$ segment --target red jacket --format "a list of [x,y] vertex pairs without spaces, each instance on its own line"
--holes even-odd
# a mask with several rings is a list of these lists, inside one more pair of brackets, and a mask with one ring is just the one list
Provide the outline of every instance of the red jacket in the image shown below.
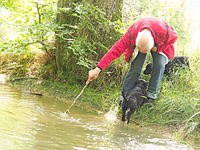
[[119,57],[124,53],[125,53],[125,61],[128,62],[136,46],[135,43],[137,36],[138,32],[139,32],[144,29],[149,29],[154,39],[155,45],[157,48],[157,53],[162,52],[167,55],[170,59],[173,59],[175,55],[174,44],[178,37],[177,33],[176,32],[173,28],[174,27],[168,26],[168,25],[166,21],[158,18],[152,17],[147,17],[139,20],[134,23],[123,36],[120,40],[116,42],[114,46],[107,52],[97,65],[99,67],[103,70],[104,69],[114,60]]

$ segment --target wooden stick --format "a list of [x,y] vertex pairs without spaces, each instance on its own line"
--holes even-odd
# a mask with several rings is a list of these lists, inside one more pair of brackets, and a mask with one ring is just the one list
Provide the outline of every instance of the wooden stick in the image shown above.
[[68,110],[64,112],[66,113],[70,112],[69,113],[71,112],[69,111],[71,108],[75,103],[80,96],[83,92],[85,88],[86,88],[89,83],[88,81],[80,93],[76,98],[69,108],[67,109]]

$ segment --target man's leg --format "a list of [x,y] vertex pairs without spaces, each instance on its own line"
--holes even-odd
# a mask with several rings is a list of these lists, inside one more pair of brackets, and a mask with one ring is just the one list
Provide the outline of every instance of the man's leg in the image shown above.
[[160,85],[163,75],[165,68],[166,57],[156,52],[151,51],[151,53],[153,60],[153,66],[151,75],[148,86],[147,93],[147,97],[153,99],[157,99],[158,92]]
[[140,77],[142,70],[142,68],[144,64],[147,54],[142,53],[138,52],[138,54],[134,60],[132,61],[130,70],[127,73],[124,80],[123,86],[123,90],[122,90],[124,93],[124,95],[127,95],[128,92],[133,89],[135,83]]

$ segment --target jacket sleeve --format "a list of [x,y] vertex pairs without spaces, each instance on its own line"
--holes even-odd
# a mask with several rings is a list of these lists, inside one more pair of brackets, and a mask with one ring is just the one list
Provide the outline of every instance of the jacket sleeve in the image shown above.
[[102,70],[106,68],[112,61],[120,57],[126,50],[130,48],[131,45],[129,43],[129,36],[127,31],[120,40],[116,42],[112,48],[107,52],[97,65],[97,67],[101,68]]

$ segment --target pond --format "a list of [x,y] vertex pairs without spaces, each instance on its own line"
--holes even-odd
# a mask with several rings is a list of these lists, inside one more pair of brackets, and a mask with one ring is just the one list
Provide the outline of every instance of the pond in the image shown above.
[[128,125],[124,124],[123,122],[116,118],[115,114],[109,113],[105,115],[93,113],[77,107],[73,106],[71,110],[71,114],[63,114],[69,106],[62,102],[40,96],[27,94],[15,89],[11,88],[4,83],[3,76],[0,76],[0,110],[1,114],[0,121],[0,150],[25,150],[29,149],[34,150],[83,150],[141,150],[184,150],[193,149],[185,145],[179,144],[168,138],[141,128],[131,123]]

